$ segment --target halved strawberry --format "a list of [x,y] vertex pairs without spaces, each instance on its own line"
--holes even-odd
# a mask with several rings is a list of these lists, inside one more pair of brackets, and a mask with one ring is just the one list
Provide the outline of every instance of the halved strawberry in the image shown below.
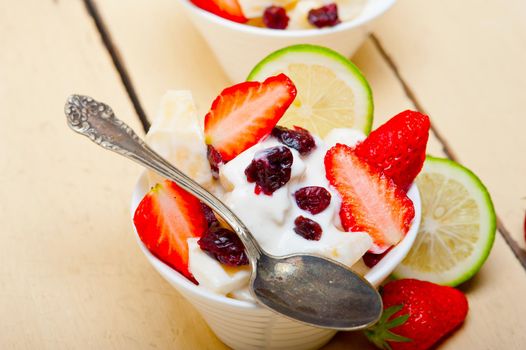
[[171,181],[167,180],[155,185],[141,201],[134,214],[134,224],[142,241],[152,254],[181,273],[193,282],[198,284],[188,269],[188,250],[187,239],[191,237],[201,237],[208,227],[206,218],[199,200]]
[[214,101],[209,112],[205,117],[205,142],[214,148],[221,156],[223,161],[227,162],[235,157],[240,153],[254,145],[270,134],[275,125],[276,125],[296,96],[296,89],[292,81],[284,73],[268,78],[263,82],[244,82],[225,89]]
[[390,247],[398,243],[408,231],[415,214],[413,203],[402,190],[398,188],[394,182],[383,174],[376,171],[369,165],[358,158],[353,149],[345,145],[338,144],[327,152],[324,160],[327,178],[332,186],[336,188],[342,199],[340,214],[342,225],[346,231],[361,232],[367,232],[373,240],[374,245],[370,252],[381,253]]
[[378,170],[382,172],[389,177],[403,190],[407,190],[421,170],[425,159],[426,147],[429,135],[430,121],[428,116],[415,111],[406,110],[393,117],[387,122],[375,130],[361,143],[356,147],[355,151],[356,155]]
[[240,6],[237,0],[191,0],[195,5],[205,10],[215,14],[219,16],[239,23],[245,23],[248,19],[244,15]]

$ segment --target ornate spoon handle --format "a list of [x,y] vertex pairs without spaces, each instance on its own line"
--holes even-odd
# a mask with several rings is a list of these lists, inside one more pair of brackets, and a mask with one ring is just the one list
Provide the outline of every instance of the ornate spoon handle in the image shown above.
[[77,95],[71,95],[66,102],[65,109],[68,126],[76,132],[86,136],[93,142],[106,149],[113,151],[134,161],[173,181],[208,205],[228,223],[241,239],[247,251],[252,267],[261,254],[261,248],[243,222],[220,200],[163,158],[153,150],[127,125],[116,117],[110,107],[87,96]]

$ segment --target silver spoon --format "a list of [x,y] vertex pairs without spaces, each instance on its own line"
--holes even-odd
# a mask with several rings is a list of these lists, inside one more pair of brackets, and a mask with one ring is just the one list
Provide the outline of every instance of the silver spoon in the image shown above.
[[173,181],[208,205],[227,222],[243,242],[252,268],[250,287],[251,292],[258,302],[270,309],[284,316],[312,326],[341,330],[358,330],[373,325],[379,318],[382,311],[382,301],[376,289],[365,279],[340,263],[316,255],[298,254],[280,257],[276,257],[264,252],[242,221],[221,201],[164,159],[143,142],[130,127],[115,117],[110,107],[87,96],[73,95],[68,98],[65,108],[68,125],[75,131],[88,137],[97,144],[122,155],[144,166]]

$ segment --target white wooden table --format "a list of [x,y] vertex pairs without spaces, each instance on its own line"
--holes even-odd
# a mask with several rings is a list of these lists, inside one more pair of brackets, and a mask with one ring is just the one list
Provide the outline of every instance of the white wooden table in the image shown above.
[[[196,311],[153,270],[141,254],[132,234],[128,207],[131,189],[141,169],[128,161],[103,151],[68,131],[62,109],[66,96],[74,92],[92,95],[111,104],[119,117],[140,131],[140,119],[154,115],[160,96],[168,89],[191,89],[203,114],[214,97],[228,82],[206,45],[185,17],[175,0],[32,0],[0,1],[0,6],[0,319],[0,349],[168,349],[222,349],[226,348],[211,332]],[[497,1],[453,0],[401,0],[380,20],[374,32],[353,58],[371,83],[375,98],[375,125],[404,109],[417,108],[431,115],[433,130],[429,153],[452,157],[475,171],[490,189],[500,220],[494,251],[478,275],[460,288],[468,295],[471,310],[463,327],[439,347],[445,349],[526,349],[526,258],[523,223],[526,206],[526,107],[526,2],[522,0]],[[369,348],[360,335],[339,333],[325,349]],[[98,15],[87,9],[96,6]]]

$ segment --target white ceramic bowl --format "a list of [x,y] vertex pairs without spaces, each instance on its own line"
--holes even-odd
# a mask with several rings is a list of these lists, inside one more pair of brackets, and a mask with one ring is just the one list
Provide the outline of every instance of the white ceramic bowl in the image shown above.
[[[312,327],[287,319],[251,302],[236,300],[212,293],[195,285],[173,269],[152,255],[144,245],[135,231],[136,238],[141,249],[155,269],[197,309],[217,336],[226,344],[234,349],[242,350],[261,349],[285,349],[289,350],[316,349],[328,342],[334,335],[336,331]],[[413,201],[415,209],[415,216],[412,226],[403,240],[395,247],[374,267],[364,277],[376,287],[385,279],[404,258],[413,244],[418,231],[421,215],[421,202],[417,187],[414,183],[407,195]],[[131,213],[132,219],[136,208],[149,189],[147,178],[145,172],[139,179],[133,192],[131,206]]]
[[296,30],[276,30],[256,27],[238,23],[222,18],[197,7],[188,0],[178,0],[195,26],[200,32],[209,45],[229,78],[233,82],[239,82],[244,81],[253,67],[264,57],[276,50],[295,44],[310,44],[326,46],[349,58],[362,43],[372,28],[374,21],[394,4],[395,0],[368,0],[360,14],[353,20],[344,22],[331,28]]

